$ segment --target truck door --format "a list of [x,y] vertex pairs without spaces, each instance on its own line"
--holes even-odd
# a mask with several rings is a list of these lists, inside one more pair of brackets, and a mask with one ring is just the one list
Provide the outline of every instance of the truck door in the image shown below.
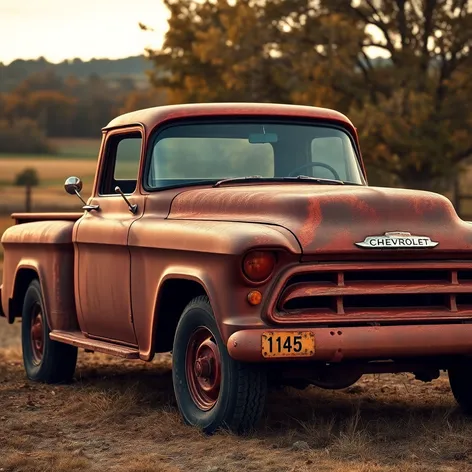
[[[82,329],[92,337],[107,339],[127,344],[136,345],[136,340],[132,319],[130,289],[130,254],[127,246],[129,230],[132,223],[143,215],[144,196],[139,193],[137,182],[143,148],[143,140],[140,127],[108,132],[102,151],[101,164],[96,181],[91,204],[98,204],[101,209],[88,212],[83,218],[76,231],[76,251],[77,261],[75,277],[75,290],[77,302],[77,310]],[[133,213],[124,198],[114,190],[116,186],[120,187],[131,205],[137,205],[137,210]]]

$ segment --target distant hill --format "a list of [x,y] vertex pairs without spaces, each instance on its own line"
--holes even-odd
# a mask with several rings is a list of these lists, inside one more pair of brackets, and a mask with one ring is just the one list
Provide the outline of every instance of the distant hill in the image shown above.
[[53,70],[58,76],[65,77],[72,75],[82,79],[95,74],[106,80],[112,80],[127,78],[131,79],[139,86],[147,85],[148,81],[145,71],[151,68],[151,63],[146,59],[144,55],[117,59],[93,59],[89,61],[84,61],[78,58],[64,61],[56,64],[48,61],[43,57],[33,60],[24,60],[20,59],[13,61],[8,66],[0,62],[0,91],[7,91],[32,74],[49,70]]
[[[84,61],[78,58],[74,59],[66,60],[56,64],[48,61],[43,57],[33,60],[28,60],[18,59],[6,65],[0,62],[0,92],[7,92],[29,76],[35,73],[51,70],[61,77],[66,77],[72,75],[80,79],[85,79],[92,75],[97,75],[110,82],[115,82],[118,80],[128,79],[132,80],[136,87],[141,88],[147,87],[149,83],[146,71],[152,68],[152,63],[143,55],[117,59],[93,59],[89,61]],[[374,67],[383,67],[391,65],[391,61],[380,57],[370,58]]]

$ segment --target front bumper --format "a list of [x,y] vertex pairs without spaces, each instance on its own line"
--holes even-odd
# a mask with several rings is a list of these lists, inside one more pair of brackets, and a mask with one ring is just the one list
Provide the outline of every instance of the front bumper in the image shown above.
[[[246,362],[276,361],[285,360],[307,360],[331,362],[339,362],[344,359],[392,359],[406,357],[465,355],[472,355],[472,324],[437,324],[430,325],[376,326],[329,328],[286,329],[280,330],[270,328],[245,330],[238,331],[230,336],[227,342],[227,348],[231,357],[236,360]],[[261,344],[262,334],[267,332],[290,331],[298,332],[303,331],[313,332],[315,339],[315,350],[313,355],[305,357],[264,358],[262,354]]]

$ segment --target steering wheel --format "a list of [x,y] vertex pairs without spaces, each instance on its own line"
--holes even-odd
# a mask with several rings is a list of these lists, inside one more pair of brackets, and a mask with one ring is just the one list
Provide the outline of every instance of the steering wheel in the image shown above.
[[335,169],[331,166],[327,164],[320,162],[310,162],[312,163],[305,164],[301,166],[296,168],[287,175],[291,177],[296,175],[299,171],[310,168],[316,167],[320,167],[324,168],[328,170],[332,173],[336,180],[341,180],[339,175]]

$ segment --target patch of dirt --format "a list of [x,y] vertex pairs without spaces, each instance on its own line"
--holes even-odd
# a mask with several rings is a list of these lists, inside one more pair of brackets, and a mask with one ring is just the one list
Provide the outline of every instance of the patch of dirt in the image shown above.
[[176,472],[181,471],[224,472],[248,471],[267,472],[349,471],[360,472],[395,471],[472,471],[472,422],[458,412],[445,376],[429,384],[421,383],[409,375],[386,375],[366,376],[353,388],[335,392],[312,388],[301,391],[287,389],[271,392],[263,422],[251,436],[236,437],[224,432],[208,437],[183,424],[177,411],[172,388],[170,355],[162,355],[149,364],[80,352],[76,380],[72,385],[54,386],[34,383],[27,380],[24,373],[19,346],[19,323],[12,326],[0,319],[0,472],[80,471]]

